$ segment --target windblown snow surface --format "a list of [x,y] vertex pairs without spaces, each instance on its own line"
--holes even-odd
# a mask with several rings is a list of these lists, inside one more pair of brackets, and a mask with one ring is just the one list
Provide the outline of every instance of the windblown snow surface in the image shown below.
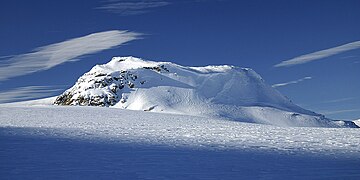
[[32,105],[1,105],[0,112],[0,179],[360,179],[360,130],[355,128],[279,127],[275,126],[184,115],[167,114],[99,107],[83,107]]

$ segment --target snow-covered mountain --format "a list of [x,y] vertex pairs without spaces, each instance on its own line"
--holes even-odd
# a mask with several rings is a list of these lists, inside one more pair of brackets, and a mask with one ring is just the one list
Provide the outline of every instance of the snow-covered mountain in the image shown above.
[[256,72],[251,69],[225,65],[221,66],[187,67],[168,62],[155,62],[133,57],[115,57],[105,65],[97,65],[78,79],[75,85],[56,98],[54,104],[61,105],[104,106],[125,109],[169,113],[184,114],[197,116],[228,119],[237,121],[287,126],[314,126],[337,127],[357,127],[353,122],[335,121],[326,118],[322,115],[306,110],[294,104],[290,100],[268,85],[264,81]]

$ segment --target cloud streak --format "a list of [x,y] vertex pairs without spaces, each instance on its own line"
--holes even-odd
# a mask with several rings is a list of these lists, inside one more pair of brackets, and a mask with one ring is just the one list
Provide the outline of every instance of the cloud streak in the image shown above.
[[357,97],[346,97],[348,98],[343,98],[330,100],[322,102],[322,104],[333,103],[337,103],[342,102],[354,100],[359,98]]
[[296,80],[291,81],[283,83],[280,83],[272,85],[272,87],[279,87],[286,86],[291,84],[295,84],[299,83],[303,81],[312,79],[312,77],[306,77]]
[[54,95],[55,94],[64,90],[65,89],[59,88],[63,86],[28,86],[24,87],[20,87],[5,91],[0,92],[0,103],[5,103],[21,101],[42,98]]
[[354,112],[360,112],[360,109],[342,109],[344,110],[329,111],[325,111],[321,112],[322,114],[327,115],[339,114],[343,113]]
[[143,14],[148,12],[152,9],[159,7],[170,5],[171,3],[167,1],[161,0],[128,0],[126,1],[110,1],[110,3],[101,6],[96,8],[97,9],[101,9],[109,12],[118,14],[124,16],[134,15]]
[[46,70],[66,62],[73,61],[79,61],[81,56],[95,53],[118,46],[130,41],[135,40],[140,38],[141,34],[132,32],[124,31],[114,30],[112,31],[108,31],[95,33],[81,37],[68,40],[58,43],[52,44],[38,48],[29,53],[18,55],[13,56],[3,62],[0,66],[0,81],[3,81],[13,77],[19,76],[39,71]]
[[285,67],[297,65],[311,62],[317,60],[325,58],[331,56],[348,51],[360,48],[360,41],[356,41],[354,42],[335,47],[319,51],[308,54],[303,55],[293,58],[289,60],[282,61],[281,63],[274,65],[274,67]]

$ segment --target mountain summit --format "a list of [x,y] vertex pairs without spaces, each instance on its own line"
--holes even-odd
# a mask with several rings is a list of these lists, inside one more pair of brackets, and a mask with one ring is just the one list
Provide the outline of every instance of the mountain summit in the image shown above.
[[59,105],[102,106],[133,110],[137,110],[168,113],[184,114],[204,117],[228,119],[237,121],[287,126],[308,126],[331,127],[356,127],[355,123],[342,121],[333,121],[319,114],[304,109],[294,104],[290,100],[268,85],[264,81],[253,69],[225,65],[219,66],[187,67],[168,62],[159,62],[149,61],[134,57],[115,57],[106,64],[94,66],[91,70],[79,78],[75,85],[56,98],[54,104]]

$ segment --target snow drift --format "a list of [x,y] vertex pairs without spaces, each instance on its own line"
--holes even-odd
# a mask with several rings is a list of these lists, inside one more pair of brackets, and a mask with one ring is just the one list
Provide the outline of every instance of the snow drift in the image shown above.
[[221,66],[187,67],[168,62],[155,62],[133,57],[115,57],[105,65],[97,65],[78,79],[75,85],[56,98],[53,104],[60,105],[101,106],[135,110],[169,113],[183,114],[206,117],[227,119],[245,122],[268,124],[283,126],[308,126],[331,127],[357,127],[353,122],[339,121],[333,121],[319,114],[304,109],[294,104],[290,100],[268,85],[264,81],[256,72],[251,69],[225,65]]
[[358,126],[360,127],[360,119],[356,120],[352,121]]

